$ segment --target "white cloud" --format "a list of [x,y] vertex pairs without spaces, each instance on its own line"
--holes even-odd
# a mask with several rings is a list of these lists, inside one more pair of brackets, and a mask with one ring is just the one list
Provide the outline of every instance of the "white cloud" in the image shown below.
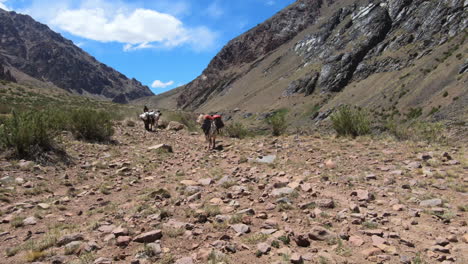
[[10,11],[10,8],[7,7],[5,3],[6,2],[9,0],[0,0],[0,8],[6,10],[6,11]]
[[57,29],[65,31],[80,37],[101,42],[118,42],[124,44],[123,51],[130,51],[160,47],[170,48],[178,46],[187,45],[198,51],[212,48],[215,44],[217,35],[207,27],[188,27],[173,15],[156,11],[151,9],[139,8],[133,5],[117,1],[101,0],[84,0],[78,5],[68,0],[61,1],[56,5],[47,4],[47,8],[39,8],[46,0],[35,0],[29,9],[23,11]]
[[172,80],[165,83],[159,80],[155,80],[152,84],[151,87],[154,88],[165,88],[174,84],[174,80],[173,82]]
[[275,5],[275,1],[274,0],[270,0],[266,2],[266,5],[270,6]]

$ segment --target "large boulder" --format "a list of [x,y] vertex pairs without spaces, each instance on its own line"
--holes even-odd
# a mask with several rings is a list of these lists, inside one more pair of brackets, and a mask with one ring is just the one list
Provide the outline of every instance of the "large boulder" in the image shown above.
[[170,121],[169,124],[168,124],[166,129],[169,130],[178,131],[184,129],[185,127],[184,125],[178,122],[174,121]]

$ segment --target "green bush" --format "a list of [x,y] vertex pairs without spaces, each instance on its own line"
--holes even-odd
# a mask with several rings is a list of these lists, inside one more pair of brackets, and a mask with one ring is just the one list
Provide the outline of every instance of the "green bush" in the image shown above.
[[279,136],[285,133],[287,128],[286,115],[287,111],[285,110],[279,110],[269,117],[268,116],[265,120],[267,124],[270,128],[273,136]]
[[105,142],[110,141],[111,137],[114,133],[114,130],[112,126],[112,119],[111,115],[107,113],[102,111],[98,111],[90,109],[79,109],[71,111],[69,118],[70,118],[70,122],[69,127],[74,136],[78,139],[82,139],[90,141]]
[[223,130],[224,135],[233,138],[237,138],[241,139],[246,138],[249,134],[249,132],[242,123],[236,122],[224,126],[226,127]]
[[336,112],[331,115],[331,119],[333,127],[338,134],[338,136],[350,136],[355,137],[371,133],[370,132],[370,121],[368,115],[365,111],[345,105],[340,107]]
[[12,116],[6,119],[0,127],[0,146],[5,149],[12,149],[14,153],[13,154],[16,158],[37,159],[42,153],[57,149],[54,141],[55,131],[50,124],[50,117],[43,112],[27,111],[22,113],[12,112]]
[[444,143],[446,142],[445,130],[443,124],[439,123],[420,122],[399,123],[392,119],[387,121],[387,123],[385,127],[387,131],[397,139],[400,140],[425,141],[431,143],[431,142]]

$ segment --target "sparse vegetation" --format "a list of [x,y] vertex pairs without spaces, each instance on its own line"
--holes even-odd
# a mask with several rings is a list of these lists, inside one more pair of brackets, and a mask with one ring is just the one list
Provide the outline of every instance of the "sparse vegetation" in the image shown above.
[[431,123],[419,121],[414,122],[400,123],[392,119],[387,121],[385,126],[386,130],[398,140],[403,140],[422,141],[444,143],[446,140],[445,134],[444,127],[441,123]]
[[227,124],[223,130],[224,135],[232,138],[236,138],[243,139],[247,137],[250,134],[249,131],[242,123],[238,122],[234,122],[234,123]]
[[282,109],[275,112],[270,116],[265,119],[266,124],[268,125],[271,130],[272,135],[275,136],[279,136],[285,133],[287,128],[287,122],[286,117],[287,111],[286,109]]
[[70,129],[71,131],[77,139],[82,139],[90,141],[103,142],[109,142],[114,132],[112,125],[112,119],[111,115],[105,112],[82,108],[82,109],[73,110],[70,114]]
[[261,233],[257,233],[246,236],[243,240],[248,244],[257,244],[261,242],[265,242],[268,238],[269,236],[265,234]]
[[11,117],[6,120],[4,124],[0,128],[0,148],[9,149],[13,150],[14,154],[14,157],[18,158],[40,160],[44,154],[50,151],[56,150],[57,146],[54,140],[55,131],[51,127],[50,119],[46,114],[42,112],[27,111],[22,113],[13,112]]
[[339,108],[331,117],[333,127],[339,136],[350,136],[355,137],[368,134],[370,133],[370,121],[367,113],[363,110],[344,105]]

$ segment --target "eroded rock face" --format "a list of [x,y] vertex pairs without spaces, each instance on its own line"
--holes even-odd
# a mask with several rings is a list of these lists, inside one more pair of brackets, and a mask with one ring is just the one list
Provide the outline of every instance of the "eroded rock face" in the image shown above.
[[[325,1],[321,0],[300,0],[281,11],[273,17],[268,20],[229,42],[212,60],[208,66],[200,76],[186,86],[183,92],[177,100],[178,106],[188,109],[193,109],[205,102],[211,93],[218,93],[228,88],[230,84],[244,73],[229,74],[225,72],[231,68],[240,65],[253,62],[268,53],[274,50],[291,39],[308,26],[314,23],[319,16],[320,9]],[[335,2],[328,0],[329,4]]]
[[[125,103],[133,99],[153,95],[149,88],[134,79],[130,79],[113,69],[101,63],[68,40],[64,38],[59,34],[52,31],[47,26],[37,22],[29,16],[0,10],[0,30],[1,34],[0,59],[1,64],[5,64],[41,81],[50,82],[59,87],[72,92],[80,94],[88,93],[111,99],[119,103]],[[1,73],[0,68],[0,79],[4,79]],[[8,73],[5,70],[4,75]]]
[[[295,45],[296,54],[305,58],[304,63],[322,65],[317,86],[324,92],[339,92],[352,80],[363,80],[373,73],[399,70],[411,64],[421,51],[445,43],[447,37],[456,35],[466,29],[466,12],[463,13],[463,1],[448,1],[443,3],[427,1],[395,0],[359,6],[355,4],[338,10],[321,26],[320,30],[306,37]],[[410,44],[413,44],[412,51],[407,53],[407,57],[401,58],[382,56],[385,52],[394,52]]]
[[[186,86],[178,98],[178,106],[187,109],[195,109],[217,95],[223,95],[235,82],[257,66],[272,51],[285,44],[304,29],[316,23],[321,23],[315,31],[293,45],[292,51],[279,56],[262,71],[266,72],[280,64],[286,56],[298,56],[302,58],[305,72],[291,81],[283,90],[282,96],[286,97],[296,94],[310,95],[313,91],[318,90],[325,93],[338,92],[344,89],[350,82],[362,80],[375,73],[401,70],[412,65],[415,60],[431,52],[430,50],[448,41],[452,37],[462,34],[468,25],[465,2],[460,0],[448,1],[400,0],[372,1],[356,1],[341,8],[333,7],[336,11],[329,17],[320,17],[323,6],[332,4],[337,1],[317,1],[299,0],[270,19],[228,43],[211,62],[202,75]],[[465,72],[467,67],[460,66],[460,73]],[[405,56],[392,56],[401,51]],[[242,65],[244,70],[232,70]]]

